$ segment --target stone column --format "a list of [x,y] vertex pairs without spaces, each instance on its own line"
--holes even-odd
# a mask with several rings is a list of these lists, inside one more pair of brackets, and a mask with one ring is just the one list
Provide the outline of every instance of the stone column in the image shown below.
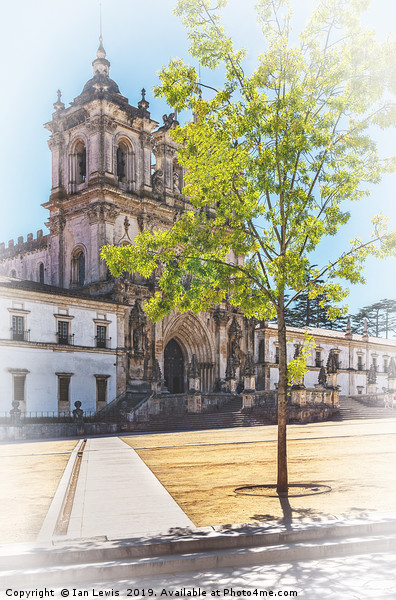
[[213,318],[217,328],[217,334],[216,338],[217,344],[217,350],[218,362],[216,375],[217,379],[222,380],[227,377],[226,373],[227,367],[227,340],[226,327],[229,320],[229,316],[226,311],[218,308],[213,312]]
[[202,408],[201,404],[202,398],[200,390],[200,381],[198,364],[196,358],[195,354],[193,354],[191,362],[189,366],[188,373],[189,388],[188,393],[188,412],[200,413]]

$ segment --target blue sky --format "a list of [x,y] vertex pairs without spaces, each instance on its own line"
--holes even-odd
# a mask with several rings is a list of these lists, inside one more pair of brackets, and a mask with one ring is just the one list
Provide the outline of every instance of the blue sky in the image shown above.
[[[85,83],[92,75],[91,61],[95,58],[99,33],[99,0],[68,0],[67,4],[49,0],[21,0],[3,5],[3,19],[0,25],[2,85],[0,100],[1,133],[0,156],[2,191],[0,203],[0,242],[42,229],[48,212],[39,205],[47,201],[50,190],[50,152],[47,145],[48,133],[42,125],[51,118],[57,89],[61,89],[63,102],[67,105],[80,93]],[[136,106],[141,88],[146,87],[152,118],[162,122],[162,115],[169,110],[163,102],[152,97],[151,89],[157,82],[157,71],[174,56],[187,57],[188,44],[182,23],[172,13],[176,0],[102,0],[102,11],[104,46],[111,64],[110,75],[118,84],[122,93]],[[351,206],[352,218],[340,237],[328,239],[323,248],[323,254],[333,255],[335,246],[341,250],[345,247],[345,239],[370,233],[370,217],[381,210],[388,215],[396,229],[396,204],[395,199],[396,175],[386,177],[375,189],[368,200]],[[385,261],[369,261],[366,270],[367,286],[353,286],[349,302],[351,311],[384,297],[396,297],[396,263],[394,259]],[[254,15],[254,0],[230,0],[226,13],[226,25],[237,44],[250,50],[249,63],[253,68],[256,55],[265,48]],[[376,28],[380,37],[396,27],[396,5],[390,0],[377,0],[367,17],[367,24]],[[385,157],[395,152],[395,129],[385,132],[373,132]],[[302,22],[311,4],[305,0],[291,0],[297,15]],[[201,79],[214,82],[216,76],[203,70]]]

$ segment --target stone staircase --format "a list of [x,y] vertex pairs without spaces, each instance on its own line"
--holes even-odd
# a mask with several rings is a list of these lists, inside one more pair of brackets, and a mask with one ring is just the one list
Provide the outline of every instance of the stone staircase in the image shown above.
[[228,428],[254,426],[260,426],[270,423],[257,416],[241,412],[242,400],[241,396],[235,396],[232,400],[214,412],[208,412],[196,414],[190,413],[183,415],[165,415],[153,416],[149,423],[139,425],[139,430],[144,431],[179,431]]
[[364,419],[396,418],[396,409],[388,409],[381,406],[369,406],[350,397],[342,396],[339,401],[340,405],[339,413],[330,420],[334,421],[338,421]]

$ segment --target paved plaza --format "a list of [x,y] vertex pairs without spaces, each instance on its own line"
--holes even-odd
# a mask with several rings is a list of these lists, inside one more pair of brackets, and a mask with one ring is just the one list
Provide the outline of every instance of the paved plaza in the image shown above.
[[[56,490],[34,543],[0,546],[0,562],[4,571],[0,574],[0,600],[11,596],[27,598],[22,592],[34,591],[54,597],[133,597],[137,598],[196,597],[295,597],[313,600],[328,598],[339,600],[368,599],[396,599],[396,550],[392,530],[360,531],[356,545],[349,533],[350,550],[338,553],[339,538],[321,541],[305,538],[304,528],[318,531],[320,527],[352,523],[357,514],[340,515],[336,493],[320,495],[320,517],[292,513],[292,522],[274,522],[272,531],[269,519],[243,529],[231,528],[225,534],[230,538],[242,535],[270,534],[279,526],[285,532],[295,531],[301,538],[272,545],[268,554],[266,548],[244,550],[243,543],[233,549],[226,545],[217,551],[215,546],[208,550],[205,539],[225,535],[220,527],[198,527],[188,505],[176,501],[171,485],[163,485],[163,463],[160,479],[154,469],[139,456],[140,449],[159,457],[165,450],[183,457],[183,467],[172,462],[170,453],[165,455],[171,473],[178,480],[184,476],[186,483],[194,470],[187,453],[191,447],[204,458],[205,448],[219,456],[233,448],[246,466],[244,457],[257,442],[269,448],[275,440],[276,427],[259,427],[245,429],[157,435],[138,435],[122,440],[117,437],[94,437],[79,441],[69,453],[70,457]],[[395,497],[393,460],[396,454],[396,419],[381,421],[313,424],[288,428],[290,443],[311,449],[304,454],[303,469],[313,447],[317,447],[319,455],[332,446],[341,449],[347,467],[344,474],[339,450],[336,454],[338,463],[329,475],[340,490],[347,494],[352,480],[359,481],[360,511],[365,510],[367,498],[378,498],[378,506],[388,506],[394,509]],[[171,547],[166,557],[157,559],[155,552],[142,558],[127,554],[127,548],[150,547],[159,541],[166,545],[170,535],[177,544],[187,539],[204,540],[202,547],[179,549],[177,558]],[[61,568],[54,562],[49,571],[30,562],[36,552],[51,554],[55,550],[69,563],[69,551],[77,553],[76,566],[65,566],[61,584],[55,573]],[[20,458],[29,454],[29,443],[1,446],[8,461],[18,460],[19,480],[23,481]],[[46,461],[58,442],[49,442],[33,447]],[[59,516],[67,503],[70,507],[65,534],[58,534]],[[362,516],[369,524],[372,517],[376,520],[375,503]],[[380,477],[377,481],[363,475],[377,467]],[[181,568],[155,567],[157,560],[164,565],[168,559]],[[206,493],[209,499],[215,479],[208,477]],[[238,476],[235,466],[229,465],[231,478]],[[78,554],[83,549],[92,551],[88,562],[87,554]],[[365,456],[377,448],[371,462]],[[113,553],[122,547],[126,548],[124,555]],[[371,545],[364,548],[367,531]],[[261,552],[259,560],[253,560],[257,549]],[[388,517],[395,522],[396,511]],[[270,551],[281,553],[274,559]],[[359,459],[365,464],[357,469]],[[77,458],[81,460],[75,474]],[[29,477],[29,460],[25,478]]]
[[[396,596],[396,552],[363,555],[307,561],[296,561],[271,565],[257,565],[246,567],[179,573],[175,573],[108,582],[98,581],[80,586],[71,584],[54,588],[54,597],[60,598],[61,589],[67,589],[72,597],[79,592],[84,594],[91,600],[98,597],[100,593],[116,595],[120,597],[149,598],[167,598],[177,596],[192,597],[195,589],[196,597],[243,598],[249,597],[253,599],[262,597],[297,598],[303,600],[394,600]],[[206,597],[201,593],[206,591]]]

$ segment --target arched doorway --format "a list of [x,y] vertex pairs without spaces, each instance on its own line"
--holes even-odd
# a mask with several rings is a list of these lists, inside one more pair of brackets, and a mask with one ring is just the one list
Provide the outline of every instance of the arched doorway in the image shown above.
[[165,383],[170,393],[176,394],[184,392],[184,361],[182,352],[180,346],[173,338],[165,347],[164,356],[164,373]]

